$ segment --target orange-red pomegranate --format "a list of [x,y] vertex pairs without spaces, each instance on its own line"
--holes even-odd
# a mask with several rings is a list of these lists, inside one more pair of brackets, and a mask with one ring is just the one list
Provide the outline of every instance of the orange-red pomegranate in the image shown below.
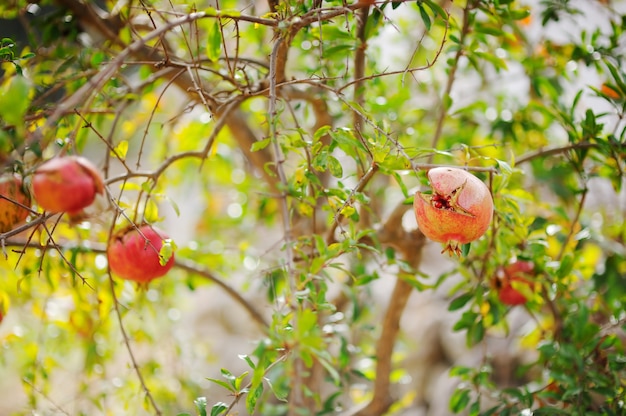
[[146,283],[167,273],[172,267],[174,263],[174,254],[162,265],[160,253],[163,243],[168,237],[164,232],[152,226],[144,225],[137,228],[129,227],[116,234],[111,238],[107,250],[107,255],[110,268],[113,273],[121,278],[142,283]]
[[514,306],[517,305],[525,304],[528,300],[524,294],[513,286],[527,285],[529,291],[534,291],[535,289],[531,274],[534,270],[534,266],[533,262],[520,260],[500,268],[496,273],[496,285],[498,288],[498,297],[503,304]]
[[22,178],[16,174],[0,178],[0,233],[4,233],[10,231],[18,224],[24,221],[28,216],[30,212],[26,207],[30,207],[31,201],[29,194],[24,189]]
[[92,204],[97,194],[102,194],[104,189],[103,179],[97,169],[88,159],[77,156],[66,156],[49,160],[37,168],[32,180],[33,194],[39,206],[50,213],[68,212],[71,216],[79,213],[85,208]]
[[489,190],[485,184],[475,176],[464,170],[450,167],[432,168],[428,173],[428,177],[433,193],[416,193],[414,200],[414,209],[419,229],[429,239],[444,243],[443,253],[461,255],[461,250],[459,246],[478,239],[486,232],[492,219],[493,211],[493,201]]

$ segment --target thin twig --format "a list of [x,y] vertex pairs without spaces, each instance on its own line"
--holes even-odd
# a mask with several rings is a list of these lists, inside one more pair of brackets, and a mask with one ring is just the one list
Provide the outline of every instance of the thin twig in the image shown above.
[[588,189],[585,185],[585,187],[582,191],[580,200],[574,217],[569,228],[569,230],[565,240],[560,243],[561,247],[558,255],[556,259],[557,261],[561,261],[567,249],[567,246],[571,240],[575,232],[576,226],[578,224],[586,199],[588,193]]
[[[246,310],[264,332],[270,326],[261,312],[249,301],[244,298],[237,290],[204,266],[187,259],[176,257],[173,267],[201,277],[214,283],[226,292],[232,299]],[[92,244],[87,248],[80,245],[67,242],[55,242],[55,246],[42,246],[41,244],[28,241],[18,240],[4,240],[5,247],[20,247],[20,253],[27,249],[50,250],[56,249],[65,250],[81,249],[88,253],[106,254],[106,246],[103,244]]]
[[[22,378],[22,382],[27,385],[35,392],[39,394],[49,402],[56,410],[58,412],[64,415],[70,416],[70,413],[65,410],[47,395],[42,391],[35,386],[31,381],[26,378]],[[43,330],[42,333],[44,332]]]
[[[459,39],[459,45],[451,66],[449,70],[445,88],[440,106],[439,114],[437,117],[435,132],[432,139],[431,148],[435,149],[436,148],[443,131],[443,126],[448,110],[446,103],[450,94],[453,85],[455,81],[456,73],[461,58],[465,52],[463,47],[466,38],[470,31],[470,13],[473,8],[473,1],[468,0],[463,12],[463,23]],[[434,152],[429,160],[430,162],[434,156]]]
[[57,105],[56,109],[47,119],[43,126],[35,131],[31,137],[27,140],[25,145],[28,146],[41,141],[46,142],[45,137],[52,128],[56,126],[59,119],[80,104],[84,102],[103,86],[117,71],[123,64],[125,60],[134,53],[140,51],[149,41],[159,37],[163,34],[180,25],[196,20],[207,17],[206,13],[202,12],[189,14],[168,23],[152,31],[144,37],[133,42],[124,49],[99,72],[69,97]]
[[121,333],[131,361],[134,370],[138,378],[144,392],[148,400],[154,409],[156,414],[160,416],[162,413],[153,396],[148,388],[133,352],[133,350],[130,344],[130,339],[125,329],[117,296],[115,292],[115,282],[109,270],[109,276],[110,288],[113,300],[114,308],[120,328]]
[[248,301],[234,288],[228,284],[222,279],[218,277],[213,273],[200,265],[195,263],[190,260],[175,258],[175,267],[193,274],[195,274],[211,281],[219,286],[248,312],[253,320],[265,331],[269,328],[269,324],[263,315],[256,309],[252,303]]
[[561,146],[548,148],[543,148],[533,152],[523,155],[515,161],[517,166],[518,165],[529,162],[535,159],[543,157],[547,157],[560,154],[565,153],[571,150],[593,148],[598,147],[598,144],[593,143],[589,142],[580,142],[578,143],[570,144],[565,146]]
[[336,211],[331,225],[326,235],[326,239],[325,240],[328,245],[335,241],[335,232],[344,217],[342,212],[346,207],[350,205],[355,194],[362,192],[378,170],[378,165],[374,161],[370,167],[360,179],[356,186],[350,193],[344,202],[344,204]]

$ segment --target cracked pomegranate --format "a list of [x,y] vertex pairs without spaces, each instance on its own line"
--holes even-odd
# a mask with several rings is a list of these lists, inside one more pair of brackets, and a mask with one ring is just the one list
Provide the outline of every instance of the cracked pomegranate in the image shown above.
[[138,228],[130,227],[122,230],[111,238],[107,250],[107,256],[110,268],[113,273],[121,278],[142,283],[146,283],[167,273],[172,267],[174,263],[174,254],[172,254],[163,265],[161,252],[164,242],[168,237],[163,231],[148,225],[143,225]]
[[102,194],[104,190],[104,185],[100,174],[94,165],[87,159],[77,156],[67,156],[52,159],[44,163],[36,169],[32,182],[34,196],[39,206],[50,213],[68,212],[71,216],[78,214],[85,208],[92,204],[97,194]]
[[433,193],[416,193],[414,200],[414,209],[419,229],[428,238],[434,241],[445,243],[442,253],[461,255],[460,246],[480,238],[487,230],[491,222],[493,211],[493,201],[488,188],[483,182],[473,175],[462,169],[447,167],[432,168],[428,173],[428,177]]
[[0,233],[4,233],[10,231],[18,224],[24,221],[28,216],[30,212],[26,207],[30,207],[31,201],[29,194],[24,189],[22,178],[17,175],[11,175],[0,179]]
[[496,273],[496,279],[495,284],[498,291],[498,297],[503,304],[514,306],[523,304],[527,302],[529,292],[534,292],[536,288],[531,276],[530,275],[534,270],[534,266],[533,262],[520,260],[500,268]]

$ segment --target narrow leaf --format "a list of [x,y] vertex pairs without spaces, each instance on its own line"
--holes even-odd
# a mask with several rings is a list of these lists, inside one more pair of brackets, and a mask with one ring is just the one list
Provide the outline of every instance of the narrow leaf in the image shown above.
[[194,400],[194,402],[199,416],[205,416],[207,415],[206,411],[207,401],[206,397],[199,397]]
[[211,21],[208,28],[207,33],[207,44],[206,49],[207,57],[211,62],[215,62],[219,59],[221,52],[222,41],[221,30],[220,25],[217,19]]

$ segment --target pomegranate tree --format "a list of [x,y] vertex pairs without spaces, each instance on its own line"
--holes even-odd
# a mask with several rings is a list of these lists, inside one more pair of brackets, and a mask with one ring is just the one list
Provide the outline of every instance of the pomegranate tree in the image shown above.
[[146,283],[167,273],[172,267],[174,263],[174,256],[173,251],[167,260],[161,253],[164,243],[169,237],[162,231],[155,227],[148,225],[143,225],[137,228],[132,225],[120,231],[112,236],[107,249],[107,256],[110,268],[113,273],[121,278],[142,283]]
[[0,233],[4,233],[12,230],[14,226],[24,221],[28,216],[30,212],[27,207],[30,207],[31,201],[29,194],[25,191],[22,178],[16,174],[0,178]]
[[534,263],[529,261],[524,261],[520,260],[499,268],[496,274],[496,278],[495,285],[498,291],[498,297],[503,304],[514,306],[523,304],[528,301],[527,295],[535,290],[535,286],[531,274],[534,270]]
[[36,169],[32,180],[33,194],[39,206],[45,210],[52,213],[66,212],[71,215],[79,214],[85,208],[92,204],[97,194],[102,194],[104,190],[104,183],[98,170],[88,159],[77,156],[66,156],[48,160]]
[[459,246],[478,239],[485,233],[489,226],[493,215],[493,201],[489,190],[485,184],[475,176],[464,170],[450,167],[439,167],[429,170],[428,177],[432,189],[431,193],[416,193],[414,200],[414,210],[420,231],[431,240],[444,243],[443,253],[461,255],[461,250]]

